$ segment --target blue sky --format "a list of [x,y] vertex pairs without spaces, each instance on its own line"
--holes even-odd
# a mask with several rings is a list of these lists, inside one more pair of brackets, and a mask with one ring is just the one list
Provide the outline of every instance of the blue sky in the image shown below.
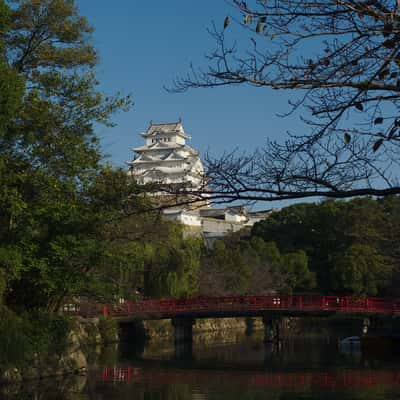
[[189,69],[191,62],[200,66],[207,65],[203,55],[215,47],[214,42],[207,32],[213,21],[222,26],[225,16],[231,12],[225,0],[207,0],[197,1],[171,0],[167,1],[157,0],[117,0],[113,2],[102,0],[76,0],[80,11],[94,27],[93,41],[100,54],[98,74],[102,90],[113,93],[120,90],[125,93],[132,93],[135,103],[131,111],[117,115],[115,119],[117,126],[113,128],[99,128],[98,133],[102,139],[103,148],[115,165],[122,165],[133,156],[131,148],[142,143],[138,133],[146,129],[150,120],[157,122],[174,121],[181,117],[186,131],[192,135],[191,145],[202,153],[209,150],[214,156],[233,149],[250,150],[263,144],[266,138],[283,138],[286,131],[291,128],[293,121],[277,117],[276,113],[288,111],[287,94],[281,91],[245,86],[192,90],[183,94],[168,94],[162,86],[171,85],[174,77],[184,75]]

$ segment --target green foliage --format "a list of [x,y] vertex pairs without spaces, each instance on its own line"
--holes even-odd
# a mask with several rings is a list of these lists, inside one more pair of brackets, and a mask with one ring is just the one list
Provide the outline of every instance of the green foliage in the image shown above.
[[0,362],[0,371],[8,369],[12,366],[16,366],[28,359],[27,355],[31,353],[32,347],[30,344],[30,340],[27,333],[29,324],[22,318],[11,312],[4,307],[0,306],[0,355],[1,353]]
[[[398,249],[400,213],[400,198],[394,196],[379,200],[370,198],[356,199],[345,202],[328,200],[319,204],[300,204],[291,206],[273,214],[266,220],[255,225],[251,234],[262,238],[266,241],[274,240],[283,254],[302,251],[307,255],[310,270],[316,275],[317,289],[326,293],[373,294],[395,293],[396,279],[399,275],[400,255]],[[309,288],[314,287],[312,275],[303,274]],[[286,264],[291,265],[289,259]]]
[[377,295],[381,289],[386,287],[390,281],[393,266],[389,264],[387,260],[373,247],[367,245],[355,244],[350,247],[334,261],[334,266],[332,270],[332,279],[334,288],[342,292],[350,292],[359,295]]
[[281,260],[281,268],[286,272],[288,285],[292,289],[301,289],[305,290],[314,288],[316,285],[315,278],[315,274],[309,271],[308,264],[308,258],[306,253],[302,249],[297,251],[288,253],[284,255]]
[[103,343],[106,344],[113,343],[118,339],[119,331],[119,327],[117,321],[111,318],[101,318],[100,317],[98,326],[100,335]]
[[[130,97],[106,96],[98,90],[99,83],[95,77],[96,52],[90,42],[92,29],[84,18],[78,14],[73,1],[65,0],[50,1],[19,0],[13,1],[11,11],[0,1],[0,31],[4,33],[5,45],[0,54],[0,257],[1,296],[5,304],[11,308],[57,310],[67,298],[79,297],[84,293],[99,295],[110,292],[113,286],[103,282],[105,265],[112,257],[113,246],[111,237],[112,227],[123,214],[143,210],[145,201],[123,171],[114,169],[102,163],[102,158],[94,128],[97,123],[111,124],[110,118],[115,111],[129,107]],[[25,89],[21,83],[23,78],[26,83]]]
[[[292,275],[284,267],[283,258],[274,242],[266,242],[259,237],[243,237],[239,234],[235,234],[215,242],[214,246],[202,259],[200,286],[200,293],[212,296],[219,295],[260,294],[270,294],[294,288],[298,282],[295,281],[297,265],[293,256]],[[288,279],[293,275],[292,282]]]
[[201,240],[192,238],[183,239],[183,233],[180,227],[176,225],[167,224],[163,227],[167,230],[165,238],[158,243],[146,243],[146,250],[147,255],[143,261],[143,267],[144,271],[143,286],[144,295],[148,297],[162,298],[163,297],[172,297],[176,298],[189,297],[195,294],[198,289],[198,279],[200,264],[200,257],[202,246]]
[[246,261],[238,245],[232,246],[227,245],[224,241],[220,240],[215,243],[211,256],[211,261],[215,269],[222,275],[224,282],[223,290],[235,294],[243,294],[247,292],[250,285],[251,271],[250,266]]
[[[144,297],[157,298],[171,297],[178,298],[192,296],[197,292],[201,253],[203,245],[201,239],[191,238],[184,239],[182,227],[165,220],[151,213],[145,213],[120,219],[109,226],[110,241],[107,247],[107,258],[103,268],[97,269],[97,274],[102,276],[101,283],[104,287],[98,291],[108,294],[107,301],[115,301],[116,296],[131,300],[136,300]],[[114,290],[109,287],[114,285]],[[139,289],[140,293],[135,293]]]
[[0,371],[15,367],[25,367],[30,365],[33,361],[40,362],[42,356],[55,355],[61,356],[67,348],[68,342],[68,335],[72,326],[72,322],[66,317],[37,312],[29,315],[27,314],[18,315],[3,307],[0,310]]
[[0,141],[2,138],[6,127],[11,120],[15,115],[21,101],[23,90],[23,80],[18,75],[15,70],[8,65],[4,56],[4,46],[3,37],[8,28],[10,20],[10,11],[3,0],[0,0]]

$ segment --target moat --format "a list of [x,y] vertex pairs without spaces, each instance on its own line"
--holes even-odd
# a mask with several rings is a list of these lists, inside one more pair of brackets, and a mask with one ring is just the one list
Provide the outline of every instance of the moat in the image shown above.
[[264,345],[262,333],[257,332],[248,337],[242,332],[227,335],[195,335],[191,351],[177,353],[172,342],[168,340],[143,346],[120,345],[107,347],[85,376],[50,379],[37,383],[27,383],[23,389],[10,386],[2,389],[0,398],[7,400],[21,399],[116,400],[134,399],[153,400],[171,400],[264,399],[398,399],[400,395],[400,358],[380,352],[364,353],[357,347],[339,348],[337,339],[350,335],[336,330],[324,330],[284,339],[280,346]]

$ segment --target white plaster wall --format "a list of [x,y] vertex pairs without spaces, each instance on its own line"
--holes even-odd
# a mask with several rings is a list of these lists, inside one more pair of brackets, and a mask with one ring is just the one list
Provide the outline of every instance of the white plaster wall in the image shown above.
[[244,222],[248,219],[245,216],[241,215],[234,214],[227,212],[225,214],[225,220],[231,222]]

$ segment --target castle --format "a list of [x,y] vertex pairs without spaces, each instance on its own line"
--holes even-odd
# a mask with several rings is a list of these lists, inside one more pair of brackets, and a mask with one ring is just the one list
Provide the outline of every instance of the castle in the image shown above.
[[[184,130],[181,120],[177,122],[155,124],[151,122],[146,132],[142,132],[141,136],[145,139],[145,144],[140,147],[132,148],[136,155],[132,161],[127,162],[129,169],[128,174],[141,185],[152,184],[168,186],[172,188],[185,186],[186,192],[199,191],[205,186],[206,179],[203,165],[198,152],[186,144],[186,140],[192,138]],[[267,217],[271,211],[255,212],[250,212],[243,207],[232,207],[221,209],[210,208],[207,202],[197,203],[197,207],[189,206],[178,206],[171,203],[171,197],[166,202],[169,207],[164,209],[164,216],[168,219],[184,224],[186,235],[199,234],[203,236],[206,241],[212,241],[229,233],[237,231],[246,226],[251,226],[256,222]]]
[[187,188],[197,189],[202,185],[204,176],[204,169],[198,152],[186,144],[186,140],[192,137],[185,133],[182,123],[178,121],[179,122],[156,124],[151,123],[146,132],[142,132],[141,136],[145,138],[145,145],[140,147],[132,148],[139,155],[128,163],[129,167],[129,172],[136,180],[139,184],[158,183],[169,185],[183,184]]

